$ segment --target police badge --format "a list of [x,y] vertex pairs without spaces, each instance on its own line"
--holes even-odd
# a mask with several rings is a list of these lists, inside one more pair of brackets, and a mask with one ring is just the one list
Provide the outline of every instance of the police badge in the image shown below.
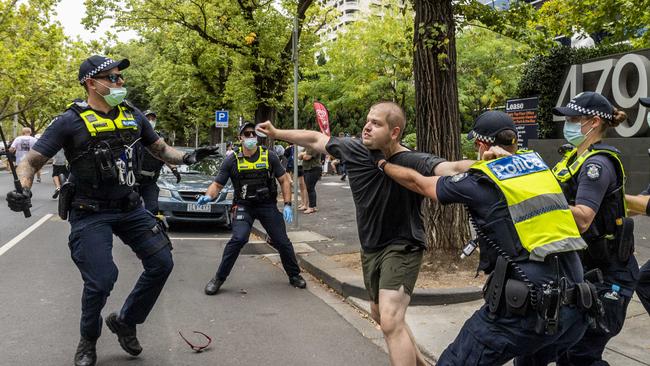
[[596,164],[591,163],[593,164],[588,164],[586,167],[587,171],[586,172],[588,178],[592,180],[596,180],[600,178],[601,172],[602,167]]

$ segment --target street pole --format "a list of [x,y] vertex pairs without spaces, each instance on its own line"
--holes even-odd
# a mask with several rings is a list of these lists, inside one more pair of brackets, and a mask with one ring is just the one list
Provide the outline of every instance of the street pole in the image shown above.
[[195,137],[195,148],[198,148],[198,136],[199,132],[198,127],[198,121],[195,125],[196,130]]
[[18,102],[16,102],[15,105],[15,110],[16,114],[14,114],[13,121],[13,138],[15,139],[17,136],[18,116],[18,113],[19,109]]
[[[294,70],[294,105],[293,109],[294,115],[294,121],[293,128],[298,130],[298,79],[299,75],[298,50],[298,19],[297,14],[294,18],[292,41],[292,45]],[[298,204],[298,179],[299,181],[298,172],[298,145],[294,144],[293,147],[293,172],[293,202],[292,204],[294,220],[294,228],[298,229],[300,228],[298,210],[297,208]]]

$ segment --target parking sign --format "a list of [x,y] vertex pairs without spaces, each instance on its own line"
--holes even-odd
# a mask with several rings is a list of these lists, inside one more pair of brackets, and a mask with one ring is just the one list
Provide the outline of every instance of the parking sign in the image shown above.
[[215,112],[215,116],[216,126],[218,128],[226,128],[228,127],[229,115],[229,111],[227,110],[219,110]]

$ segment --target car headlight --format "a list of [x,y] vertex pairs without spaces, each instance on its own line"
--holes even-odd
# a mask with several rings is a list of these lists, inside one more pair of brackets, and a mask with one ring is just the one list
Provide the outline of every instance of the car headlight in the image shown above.
[[233,200],[234,196],[234,192],[230,191],[231,192],[227,192],[226,197],[225,199],[228,200]]
[[170,198],[172,197],[172,194],[170,190],[169,189],[165,189],[161,188],[159,192],[159,197],[163,197]]

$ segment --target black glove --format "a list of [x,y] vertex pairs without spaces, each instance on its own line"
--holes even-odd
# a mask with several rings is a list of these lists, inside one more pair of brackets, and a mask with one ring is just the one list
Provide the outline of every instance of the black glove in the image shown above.
[[200,161],[206,157],[212,155],[216,154],[218,147],[214,146],[215,147],[204,147],[198,148],[191,152],[186,153],[183,157],[183,164],[190,165]]
[[31,200],[32,195],[31,191],[27,188],[23,188],[22,194],[16,190],[7,193],[6,198],[9,208],[13,211],[17,212],[21,212],[26,210],[32,207]]
[[176,177],[176,183],[180,183],[182,178],[181,175],[176,167],[173,167],[171,170],[173,175]]

